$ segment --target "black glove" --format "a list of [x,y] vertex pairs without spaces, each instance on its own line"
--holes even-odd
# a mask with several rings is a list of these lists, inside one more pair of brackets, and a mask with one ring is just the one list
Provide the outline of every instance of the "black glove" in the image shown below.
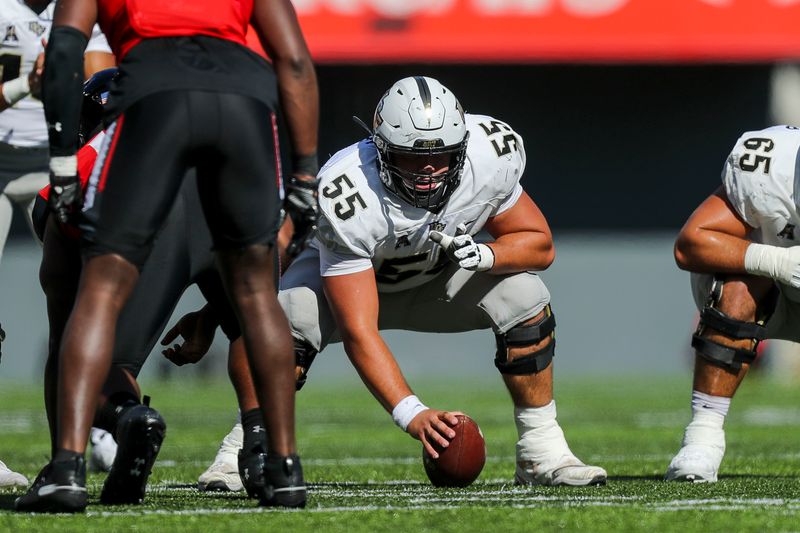
[[77,175],[71,176],[57,176],[51,173],[50,178],[51,187],[49,195],[49,206],[62,224],[67,224],[79,210],[81,205],[82,199],[81,188],[79,179]]
[[320,179],[302,180],[292,176],[286,185],[285,209],[291,218],[294,226],[294,233],[290,245],[289,255],[293,256],[301,251],[309,235],[316,229],[318,216],[318,205],[317,190]]
[[2,356],[2,343],[5,339],[5,333],[1,326],[0,327],[0,360]]

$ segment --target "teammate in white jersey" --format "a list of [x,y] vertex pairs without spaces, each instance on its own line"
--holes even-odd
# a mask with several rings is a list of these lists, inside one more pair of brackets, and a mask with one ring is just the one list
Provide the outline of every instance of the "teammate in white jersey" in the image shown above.
[[[455,96],[435,79],[411,76],[395,83],[378,104],[370,137],[337,153],[321,170],[319,192],[321,215],[317,238],[292,264],[282,278],[279,299],[290,322],[303,375],[316,354],[330,342],[340,340],[367,387],[403,430],[421,441],[432,457],[438,456],[434,445],[446,447],[456,420],[453,413],[426,407],[413,393],[379,331],[393,329],[432,332],[457,332],[492,328],[497,342],[496,364],[511,394],[518,433],[515,481],[520,484],[585,485],[606,483],[606,472],[600,467],[584,465],[570,450],[558,424],[552,390],[555,323],[546,286],[533,271],[546,269],[554,259],[552,237],[545,217],[519,184],[526,158],[522,139],[506,124],[489,116],[465,115]],[[484,229],[495,239],[484,245],[472,237]]]
[[764,339],[783,339],[800,343],[800,237],[799,190],[800,130],[793,126],[776,126],[759,131],[747,132],[740,137],[726,161],[722,176],[723,184],[696,209],[680,232],[675,247],[675,257],[680,268],[691,271],[691,283],[695,301],[701,313],[700,323],[691,343],[696,352],[692,401],[692,420],[685,430],[681,449],[668,466],[665,479],[715,483],[725,449],[724,421],[732,398],[756,356],[757,344]]
[[[38,0],[0,0],[0,31],[3,37],[0,46],[0,92],[2,96],[0,100],[0,259],[10,227],[14,202],[29,214],[36,193],[48,183],[48,138],[42,103],[37,97],[42,73],[44,47],[43,42],[48,38],[56,2]],[[113,66],[115,61],[104,35],[96,26],[86,51],[85,62],[86,78],[97,71]]]

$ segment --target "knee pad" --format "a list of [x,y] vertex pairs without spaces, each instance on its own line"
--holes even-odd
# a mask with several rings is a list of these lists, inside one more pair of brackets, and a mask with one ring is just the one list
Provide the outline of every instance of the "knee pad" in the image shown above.
[[[698,327],[692,338],[691,345],[701,357],[717,365],[737,371],[745,364],[753,363],[757,355],[756,350],[758,345],[766,336],[766,329],[764,323],[768,320],[775,308],[777,293],[773,291],[767,295],[766,312],[754,322],[742,321],[731,317],[717,309],[722,293],[723,280],[715,277],[708,297],[701,312]],[[732,341],[749,339],[753,341],[752,349],[737,348],[707,339],[704,335],[706,327],[714,329]]]
[[554,335],[548,345],[532,353],[516,358],[512,361],[508,361],[508,348],[533,346],[553,334],[556,322],[549,304],[545,308],[545,316],[533,324],[521,324],[513,327],[503,334],[496,335],[497,350],[495,364],[501,374],[520,375],[528,375],[540,372],[549,366],[554,355],[555,343]]
[[296,365],[302,369],[302,371],[296,382],[296,390],[300,390],[305,385],[310,367],[318,353],[310,344],[303,340],[294,337],[294,349],[296,361]]

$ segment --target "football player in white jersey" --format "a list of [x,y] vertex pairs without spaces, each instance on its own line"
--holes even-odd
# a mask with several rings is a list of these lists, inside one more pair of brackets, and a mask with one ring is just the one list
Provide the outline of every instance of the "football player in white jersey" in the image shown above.
[[695,302],[701,313],[699,326],[691,341],[696,351],[692,400],[692,419],[685,431],[681,448],[668,465],[666,480],[715,482],[725,449],[724,421],[732,398],[755,358],[757,345],[763,339],[781,339],[800,342],[800,242],[798,205],[800,201],[799,178],[800,130],[793,126],[776,126],[759,131],[747,132],[739,138],[725,163],[721,186],[698,207],[680,232],[675,247],[675,257],[679,267],[692,272],[691,283]]
[[[48,182],[48,138],[42,103],[37,97],[42,73],[44,47],[52,22],[56,2],[37,0],[0,0],[0,31],[3,37],[0,46],[0,132],[0,259],[8,235],[14,202],[28,212],[37,193]],[[95,72],[115,65],[115,61],[104,35],[96,26],[86,51],[85,66],[87,78]]]
[[[555,323],[548,290],[534,271],[545,270],[555,258],[552,237],[543,214],[519,184],[527,161],[522,140],[509,125],[486,115],[465,115],[455,96],[439,82],[429,77],[409,77],[396,82],[379,101],[370,137],[335,154],[319,173],[320,222],[317,237],[282,276],[279,298],[292,328],[298,360],[304,369],[329,342],[340,340],[364,382],[400,428],[421,441],[431,456],[438,457],[435,446],[447,447],[456,419],[453,413],[427,407],[412,391],[379,331],[383,328],[430,332],[454,332],[492,329],[497,343],[495,362],[512,397],[519,438],[516,448],[516,483],[583,486],[605,483],[607,475],[601,467],[585,465],[572,453],[559,426],[552,391]],[[478,244],[473,237],[485,229],[495,240]]]
[[[15,202],[27,214],[26,218],[30,227],[30,211],[38,191],[48,183],[48,138],[42,103],[38,99],[43,63],[44,41],[48,38],[56,2],[37,0],[0,0],[0,30],[2,37],[0,44],[0,138],[0,260],[8,236]],[[94,72],[115,65],[115,61],[104,35],[96,27],[86,51],[85,64],[87,78]],[[0,486],[27,485],[24,476],[10,471],[0,461]]]

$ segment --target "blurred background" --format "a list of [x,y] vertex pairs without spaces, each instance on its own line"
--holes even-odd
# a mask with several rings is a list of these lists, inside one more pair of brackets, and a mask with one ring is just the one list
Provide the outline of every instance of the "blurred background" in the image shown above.
[[[690,374],[689,338],[696,319],[686,273],[678,271],[671,256],[674,237],[692,210],[718,186],[723,161],[740,133],[778,123],[800,124],[800,71],[792,60],[800,60],[800,0],[402,0],[295,0],[295,5],[318,68],[321,97],[320,152],[322,160],[364,135],[351,116],[370,122],[376,101],[395,80],[411,74],[436,77],[454,92],[468,112],[487,114],[509,123],[523,138],[529,160],[523,184],[550,221],[556,240],[557,260],[542,277],[550,289],[558,322],[556,371],[560,376]],[[19,216],[0,268],[0,321],[8,335],[0,368],[0,382],[41,382],[47,323],[37,276],[40,252]],[[457,335],[429,335],[389,332],[386,338],[409,376],[485,376],[496,381],[493,336],[488,331]],[[225,349],[219,334],[213,353],[195,368],[171,369],[157,350],[144,369],[145,379],[203,376],[225,378]],[[323,379],[358,379],[338,344],[317,358],[309,383]],[[769,345],[765,367],[784,377],[798,376],[798,358],[789,345]],[[198,292],[192,288],[181,303],[175,316],[203,305]]]

